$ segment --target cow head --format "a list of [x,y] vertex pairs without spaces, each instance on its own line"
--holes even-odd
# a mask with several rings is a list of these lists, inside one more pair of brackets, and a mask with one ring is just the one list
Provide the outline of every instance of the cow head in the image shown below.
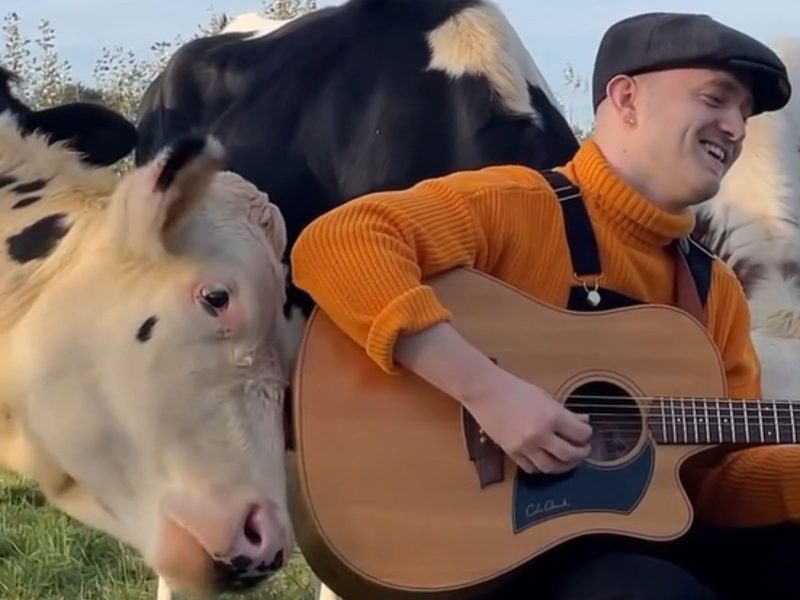
[[281,350],[284,269],[279,260],[287,240],[282,217],[266,196],[236,174],[220,171],[222,154],[214,140],[192,139],[180,141],[159,158],[122,178],[101,216],[76,220],[58,251],[76,256],[39,296],[16,329],[13,344],[13,372],[25,396],[24,425],[37,448],[29,452],[39,464],[32,470],[51,501],[63,511],[132,545],[176,591],[205,593],[249,589],[287,563],[293,543],[285,490],[283,400],[288,368]]
[[118,113],[98,104],[83,102],[66,103],[55,107],[36,111],[27,106],[12,94],[10,85],[17,77],[0,66],[0,113],[10,110],[24,132],[37,132],[45,135],[53,142],[63,142],[80,153],[86,163],[96,165],[111,165],[132,151],[137,141],[137,132],[135,126]]

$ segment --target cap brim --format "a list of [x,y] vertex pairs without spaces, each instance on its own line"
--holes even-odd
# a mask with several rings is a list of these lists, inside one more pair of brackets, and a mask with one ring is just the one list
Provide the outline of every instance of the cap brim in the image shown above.
[[754,101],[753,116],[766,111],[774,111],[783,108],[789,101],[792,91],[791,85],[785,73],[764,64],[744,59],[730,59],[726,61],[735,69],[745,72],[752,77],[752,90]]

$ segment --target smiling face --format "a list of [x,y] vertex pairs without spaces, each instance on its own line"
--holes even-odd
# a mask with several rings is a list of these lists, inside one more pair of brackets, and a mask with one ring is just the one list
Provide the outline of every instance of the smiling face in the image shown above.
[[717,193],[722,179],[738,158],[746,132],[745,125],[752,111],[752,97],[742,78],[719,70],[692,68],[659,71],[626,78],[612,85],[621,85],[624,91],[617,90],[619,116],[625,127],[626,160],[633,164],[634,177],[649,196],[669,210],[678,211],[709,199]]

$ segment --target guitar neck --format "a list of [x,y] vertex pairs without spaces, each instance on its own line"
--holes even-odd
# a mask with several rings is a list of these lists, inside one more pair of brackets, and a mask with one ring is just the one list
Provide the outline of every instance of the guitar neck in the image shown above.
[[753,444],[794,444],[800,437],[800,408],[790,401],[763,400],[757,401],[747,400],[676,398],[652,398],[648,411],[648,420],[650,431],[657,442],[663,444],[718,444],[722,443]]

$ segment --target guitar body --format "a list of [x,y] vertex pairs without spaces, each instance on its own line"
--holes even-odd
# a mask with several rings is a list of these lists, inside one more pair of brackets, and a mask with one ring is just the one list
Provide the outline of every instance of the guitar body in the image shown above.
[[598,313],[572,312],[551,307],[492,278],[468,269],[457,269],[427,281],[454,315],[453,325],[469,341],[508,371],[539,385],[578,411],[593,393],[592,407],[624,408],[629,419],[594,417],[593,457],[572,473],[559,476],[527,475],[506,458],[502,479],[482,487],[467,450],[462,405],[412,374],[386,375],[319,309],[311,316],[300,351],[294,384],[292,473],[290,479],[298,541],[309,563],[330,588],[346,599],[476,598],[502,576],[571,538],[596,533],[611,533],[653,540],[673,540],[690,527],[692,510],[679,480],[679,466],[688,456],[709,446],[656,444],[647,427],[648,407],[640,398],[650,396],[725,396],[723,363],[705,328],[685,313],[672,307],[645,305]]

